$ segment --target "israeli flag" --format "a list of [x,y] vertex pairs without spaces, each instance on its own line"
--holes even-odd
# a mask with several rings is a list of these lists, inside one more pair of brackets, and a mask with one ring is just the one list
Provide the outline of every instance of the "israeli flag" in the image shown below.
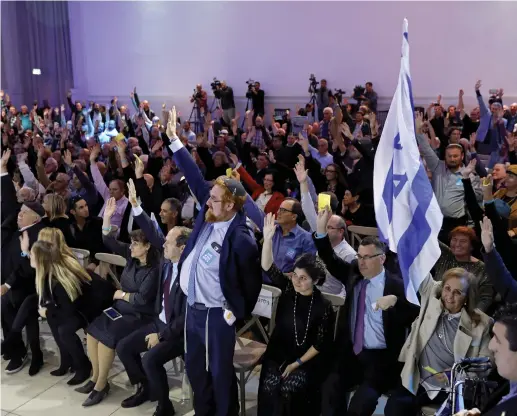
[[401,63],[398,85],[389,110],[375,157],[374,170],[374,199],[376,218],[380,236],[389,246],[390,250],[398,254],[399,262],[404,280],[407,300],[415,304],[419,304],[416,294],[420,285],[436,262],[440,255],[437,236],[441,227],[443,217],[420,157],[415,135],[414,118],[414,111],[409,63],[408,21],[404,18]]

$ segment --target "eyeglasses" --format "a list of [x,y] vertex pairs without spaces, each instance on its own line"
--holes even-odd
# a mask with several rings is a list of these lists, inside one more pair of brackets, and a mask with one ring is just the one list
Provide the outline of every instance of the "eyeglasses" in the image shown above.
[[378,254],[362,256],[358,254],[355,256],[357,260],[369,260],[375,258],[384,254],[385,253],[376,253]]
[[327,225],[327,230],[344,230],[344,228],[342,227],[334,227]]
[[281,206],[278,210],[278,213],[287,213],[285,212],[293,213],[293,211],[282,207]]
[[130,245],[128,246],[131,248],[135,247],[142,244],[143,243],[141,243],[137,241],[131,241]]
[[209,200],[213,203],[220,203],[225,201],[222,200],[217,200],[213,198],[216,198],[212,195],[210,195]]

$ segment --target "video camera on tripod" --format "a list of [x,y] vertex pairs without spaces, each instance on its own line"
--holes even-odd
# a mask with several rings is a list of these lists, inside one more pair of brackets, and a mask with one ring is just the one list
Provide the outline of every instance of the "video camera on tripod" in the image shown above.
[[248,85],[248,90],[246,94],[246,98],[250,99],[252,95],[252,90],[254,87],[256,82],[250,78],[246,81],[247,87]]
[[213,81],[210,85],[212,89],[212,90],[216,90],[217,88],[221,87],[221,81],[216,78],[218,77],[213,77]]
[[310,84],[310,86],[314,91],[320,82],[318,81],[316,81],[315,75],[312,73],[311,73],[309,78]]
[[334,89],[334,96],[338,105],[341,105],[343,95],[347,94],[345,93],[347,92],[341,89]]

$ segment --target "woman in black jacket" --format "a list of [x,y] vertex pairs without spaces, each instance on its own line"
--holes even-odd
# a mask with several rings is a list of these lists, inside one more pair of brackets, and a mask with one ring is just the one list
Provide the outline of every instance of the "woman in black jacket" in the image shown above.
[[114,293],[112,307],[109,312],[100,315],[87,327],[87,346],[88,354],[92,363],[93,373],[91,380],[76,391],[90,395],[82,405],[90,406],[100,403],[108,394],[110,387],[107,381],[108,374],[115,357],[115,350],[119,341],[130,333],[149,323],[155,314],[155,302],[158,291],[160,274],[159,265],[159,251],[152,246],[141,229],[134,231],[130,234],[131,244],[122,243],[109,235],[111,231],[111,218],[116,209],[116,203],[114,198],[110,198],[107,202],[104,213],[103,232],[103,241],[106,247],[115,253],[126,258],[127,263],[121,275],[120,282],[121,288]]
[[[80,264],[72,253],[69,247],[64,244],[62,233],[56,229],[46,229],[40,233],[40,238],[32,247],[30,258],[31,265],[36,271],[36,290],[38,297],[38,309],[41,316],[46,318],[60,352],[61,359],[60,368],[50,373],[55,376],[65,375],[72,366],[75,371],[74,377],[68,381],[69,386],[83,383],[90,376],[91,365],[84,351],[82,343],[76,333],[79,329],[83,328],[109,306],[115,289],[112,284],[93,273],[88,273]],[[53,230],[54,240],[43,240],[41,236],[47,230]]]
[[263,357],[258,396],[258,416],[302,415],[315,416],[321,414],[321,384],[328,371],[330,362],[328,352],[333,343],[333,329],[334,315],[331,304],[314,285],[319,284],[325,279],[326,273],[325,267],[311,254],[305,253],[296,260],[293,276],[289,279],[277,268],[273,261],[272,239],[275,231],[274,217],[268,213],[264,225],[264,243],[262,251],[262,268],[275,285],[283,291],[278,304],[274,330]]

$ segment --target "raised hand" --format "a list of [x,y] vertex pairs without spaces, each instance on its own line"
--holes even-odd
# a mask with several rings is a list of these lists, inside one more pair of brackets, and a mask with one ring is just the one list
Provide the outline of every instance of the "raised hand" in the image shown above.
[[422,134],[422,129],[424,125],[423,113],[419,111],[419,112],[416,113],[415,118],[415,123],[416,133],[418,134]]
[[490,219],[486,215],[480,223],[481,231],[481,241],[486,252],[488,253],[492,251],[494,243],[493,227]]
[[139,206],[138,203],[137,197],[136,188],[132,179],[129,179],[128,188],[128,192],[129,200],[132,206],[135,208]]
[[90,158],[90,162],[95,163],[95,161],[99,155],[101,150],[100,146],[101,145],[97,144],[91,149]]
[[309,152],[309,146],[308,139],[307,139],[303,136],[301,132],[298,135],[298,142],[304,151],[305,153]]
[[117,207],[116,204],[115,198],[111,197],[107,201],[104,213],[104,218],[111,219],[111,218],[115,212]]
[[154,144],[151,150],[151,154],[152,152],[153,154],[160,150],[163,146],[163,141],[160,139],[154,143]]
[[318,234],[327,234],[327,225],[330,218],[331,214],[327,206],[326,208],[318,212],[317,225],[317,230],[316,230]]
[[477,140],[477,132],[472,132],[474,133],[471,133],[469,141],[470,143],[471,149],[474,149],[475,144]]
[[276,227],[274,215],[272,213],[268,213],[265,218],[264,221],[263,230],[263,234],[264,240],[272,241],[270,240],[272,240],[275,233]]
[[482,83],[481,85],[481,80],[478,80],[475,85],[475,91],[479,91],[481,87]]
[[477,162],[477,160],[476,159],[472,159],[466,167],[464,168],[462,174],[464,179],[465,178],[466,179],[470,177],[470,175],[474,173]]
[[492,199],[493,179],[491,174],[488,175],[483,179],[481,183],[481,187],[483,191],[483,197],[485,201],[490,200]]
[[11,151],[8,147],[3,153],[1,159],[1,166],[2,172],[6,172],[7,170],[7,165],[9,158],[10,160],[11,152]]
[[464,91],[465,90],[461,89],[459,91],[459,97],[463,97],[464,95]]
[[269,157],[270,163],[275,164],[276,162],[276,160],[274,156],[274,152],[271,150],[269,150]]
[[72,161],[72,155],[70,151],[69,150],[65,150],[64,155],[64,161],[66,165],[71,166],[73,162]]
[[305,169],[305,166],[304,161],[301,161],[297,162],[294,169],[297,179],[299,183],[303,183],[307,181],[307,176],[308,170]]
[[136,155],[135,156],[135,174],[136,178],[140,178],[143,177],[145,167],[144,164],[140,158]]

